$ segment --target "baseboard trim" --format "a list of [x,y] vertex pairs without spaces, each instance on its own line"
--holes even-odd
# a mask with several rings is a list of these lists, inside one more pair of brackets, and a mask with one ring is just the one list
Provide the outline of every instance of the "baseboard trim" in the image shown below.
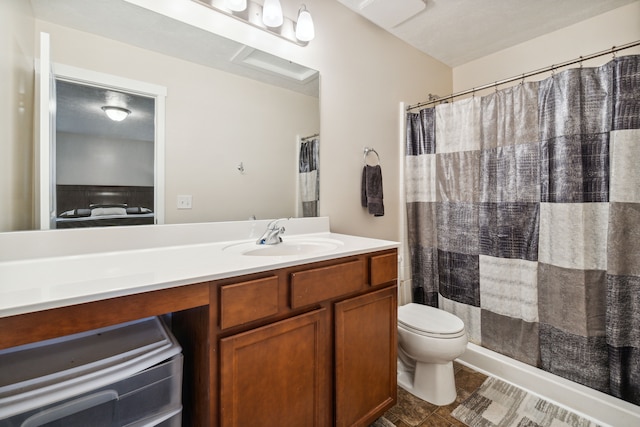
[[495,377],[512,384],[562,407],[604,426],[617,427],[629,427],[640,426],[640,407],[606,394],[581,385],[474,344],[469,343],[466,352],[456,361],[477,371]]

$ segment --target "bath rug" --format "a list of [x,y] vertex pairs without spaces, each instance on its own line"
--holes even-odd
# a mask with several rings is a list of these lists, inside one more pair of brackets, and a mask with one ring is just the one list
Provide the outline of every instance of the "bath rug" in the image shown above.
[[454,410],[451,415],[460,421],[471,427],[598,427],[598,425],[586,419],[512,385],[506,383],[496,378],[489,377],[481,386],[458,406]]

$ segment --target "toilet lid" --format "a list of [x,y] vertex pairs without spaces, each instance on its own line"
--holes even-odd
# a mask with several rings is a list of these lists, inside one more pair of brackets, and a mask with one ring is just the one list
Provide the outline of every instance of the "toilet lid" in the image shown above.
[[418,332],[427,335],[435,334],[440,335],[453,335],[461,333],[464,329],[464,324],[462,320],[456,316],[443,310],[420,304],[411,303],[398,308],[398,322],[404,326]]

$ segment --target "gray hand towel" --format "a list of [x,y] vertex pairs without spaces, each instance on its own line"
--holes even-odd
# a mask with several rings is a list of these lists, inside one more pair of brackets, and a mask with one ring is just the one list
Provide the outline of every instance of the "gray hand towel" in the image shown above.
[[384,216],[383,191],[382,174],[380,165],[371,166],[365,165],[363,169],[362,178],[361,201],[361,205],[368,208],[368,212],[376,216]]

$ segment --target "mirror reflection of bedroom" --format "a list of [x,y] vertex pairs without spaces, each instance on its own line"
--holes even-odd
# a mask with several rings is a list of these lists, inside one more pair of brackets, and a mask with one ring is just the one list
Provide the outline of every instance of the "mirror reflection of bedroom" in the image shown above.
[[55,193],[56,228],[70,228],[127,225],[154,224],[154,178],[155,98],[56,78],[55,185]]

